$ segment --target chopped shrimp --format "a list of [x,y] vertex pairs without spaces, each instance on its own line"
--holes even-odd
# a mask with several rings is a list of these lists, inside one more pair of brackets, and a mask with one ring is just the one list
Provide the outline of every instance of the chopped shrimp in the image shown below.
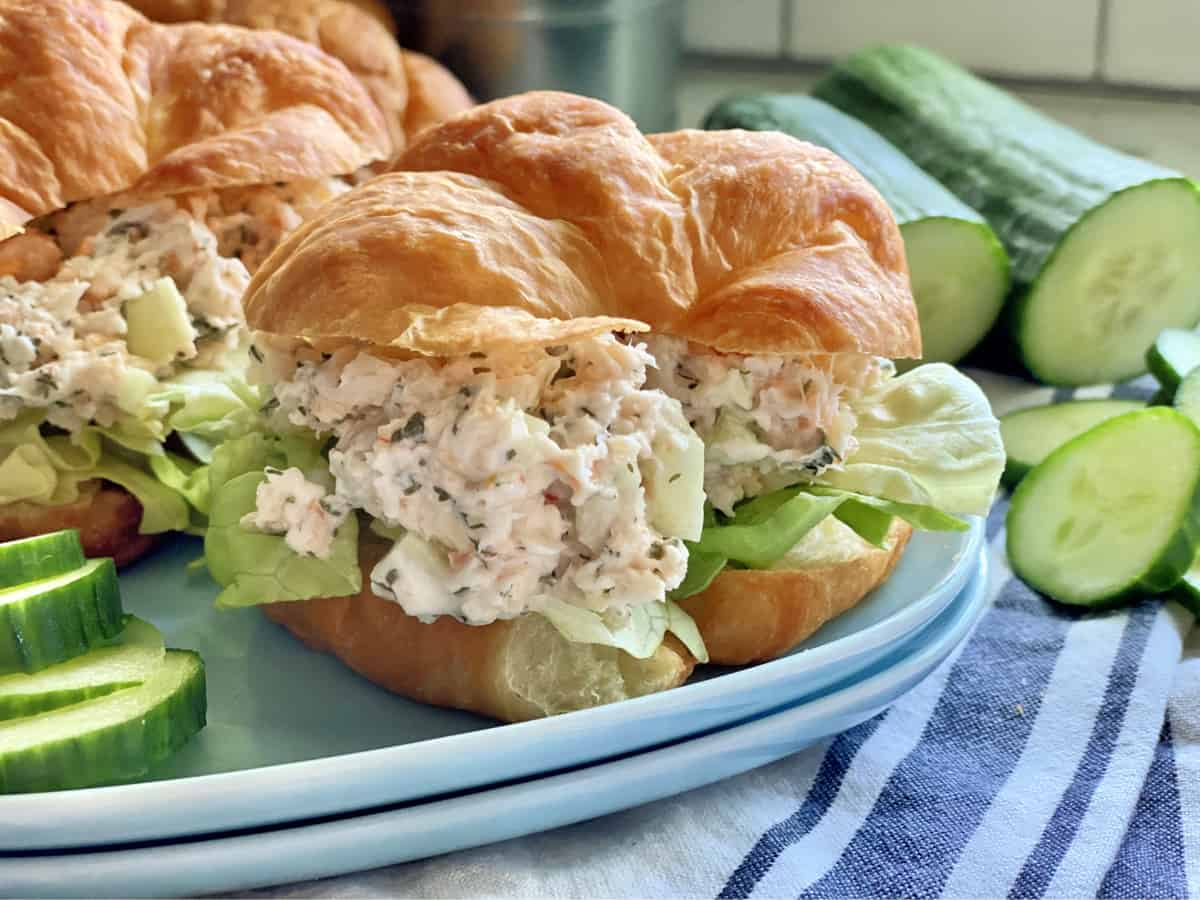
[[62,253],[54,240],[50,235],[34,230],[30,230],[0,242],[0,277],[11,276],[19,282],[38,281],[48,280],[56,274],[63,259]]

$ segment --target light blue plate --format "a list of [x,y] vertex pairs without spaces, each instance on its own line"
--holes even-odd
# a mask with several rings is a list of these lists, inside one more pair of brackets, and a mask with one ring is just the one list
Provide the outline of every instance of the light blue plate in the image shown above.
[[921,632],[957,596],[970,575],[984,539],[981,520],[964,533],[917,533],[890,580],[858,606],[829,624],[793,654],[766,664],[738,670],[708,668],[674,691],[540,721],[502,726],[469,714],[430,707],[400,699],[358,677],[330,657],[310,652],[254,609],[220,613],[211,606],[217,589],[205,573],[185,574],[184,566],[201,553],[198,541],[182,539],[121,576],[126,608],[162,627],[171,645],[199,650],[206,662],[209,682],[209,726],[148,783],[74,791],[0,797],[0,852],[80,847],[192,836],[344,813],[538,775],[605,759],[724,727],[794,702],[857,676]]
[[672,795],[766,764],[868,719],[916,686],[965,639],[986,608],[986,559],[982,554],[968,586],[906,652],[873,666],[864,677],[813,700],[699,738],[554,775],[444,799],[395,807],[328,821],[210,839],[104,851],[0,858],[0,893],[9,896],[156,896],[242,890],[265,885],[329,876],[421,858],[555,828]]

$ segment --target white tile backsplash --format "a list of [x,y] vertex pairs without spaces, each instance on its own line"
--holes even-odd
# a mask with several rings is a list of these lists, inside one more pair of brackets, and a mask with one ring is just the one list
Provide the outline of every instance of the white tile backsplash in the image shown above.
[[1200,0],[1109,0],[1106,49],[1101,66],[1103,76],[1109,81],[1175,88],[1200,89]]
[[750,56],[778,56],[783,52],[782,13],[784,0],[685,0],[685,45],[692,50]]
[[981,71],[1023,77],[1088,79],[1094,75],[1100,0],[835,0],[792,0],[789,56],[822,60],[838,57],[870,44],[885,42],[916,42],[938,51],[965,65]]

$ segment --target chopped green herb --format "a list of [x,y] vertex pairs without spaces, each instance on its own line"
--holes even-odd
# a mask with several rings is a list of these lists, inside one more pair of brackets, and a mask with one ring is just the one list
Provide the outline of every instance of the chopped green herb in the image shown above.
[[[423,437],[425,428],[425,421],[422,413],[416,411],[407,421],[397,434],[403,439],[407,439],[418,440]],[[393,440],[395,440],[397,435],[393,433]]]

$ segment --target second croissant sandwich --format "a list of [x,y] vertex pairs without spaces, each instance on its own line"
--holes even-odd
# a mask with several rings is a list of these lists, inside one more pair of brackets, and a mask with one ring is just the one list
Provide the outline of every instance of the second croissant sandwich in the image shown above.
[[901,553],[911,527],[966,528],[953,514],[985,510],[1004,464],[996,423],[979,389],[948,366],[922,367],[898,378],[888,358],[920,355],[920,342],[898,229],[880,196],[840,158],[782,135],[723,132],[643,136],[625,116],[596,100],[536,92],[481,106],[424,132],[389,173],[341,197],[285,240],[254,277],[244,302],[263,379],[272,386],[273,430],[218,450],[212,521],[205,549],[225,605],[258,605],[312,646],[335,654],[368,677],[406,696],[513,720],[577,709],[678,685],[698,659],[737,664],[783,653],[884,579]]
[[364,90],[339,61],[308,45],[278,33],[208,25],[158,25],[112,0],[0,0],[0,281],[0,540],[76,527],[87,553],[128,563],[149,549],[158,534],[199,524],[205,505],[202,468],[213,444],[253,418],[258,399],[237,375],[247,348],[240,299],[254,269],[284,235],[327,199],[350,188],[355,172],[389,154],[386,125]]

